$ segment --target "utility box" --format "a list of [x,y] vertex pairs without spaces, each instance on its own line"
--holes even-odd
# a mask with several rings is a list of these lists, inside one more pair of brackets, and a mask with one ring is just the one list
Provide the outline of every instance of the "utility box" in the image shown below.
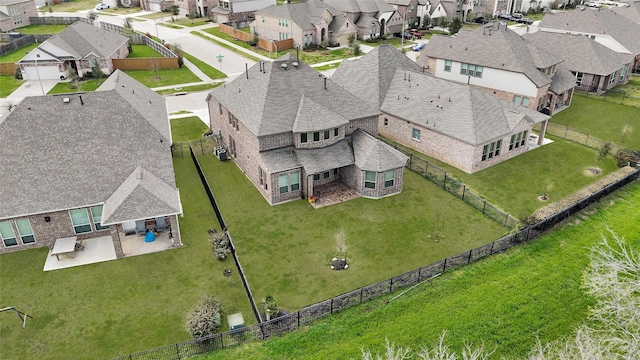
[[239,329],[245,327],[244,319],[242,313],[237,313],[233,314],[227,316],[229,317],[227,318],[229,326],[229,331]]

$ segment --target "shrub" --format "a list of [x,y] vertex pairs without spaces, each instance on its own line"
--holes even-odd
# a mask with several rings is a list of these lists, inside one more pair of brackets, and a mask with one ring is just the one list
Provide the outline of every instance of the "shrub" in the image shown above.
[[632,150],[626,149],[621,149],[613,156],[616,160],[618,167],[623,167],[628,165],[634,167],[638,164],[638,157]]
[[208,336],[214,334],[220,326],[220,315],[221,309],[220,302],[215,296],[205,296],[187,315],[185,321],[185,329],[195,338],[199,338]]
[[265,312],[270,319],[272,319],[278,316],[279,312],[278,305],[276,301],[271,295],[267,295],[265,298],[265,302],[264,309],[265,307]]
[[210,233],[209,237],[209,241],[212,245],[212,249],[215,255],[218,260],[222,260],[226,259],[227,255],[231,252],[230,243],[227,237],[224,233]]

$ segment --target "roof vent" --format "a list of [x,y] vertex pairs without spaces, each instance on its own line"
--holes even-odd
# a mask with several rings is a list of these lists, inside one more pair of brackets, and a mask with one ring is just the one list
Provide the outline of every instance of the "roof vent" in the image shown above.
[[293,63],[292,61],[292,66],[296,68],[299,66],[299,63],[294,61]]
[[66,97],[64,98],[63,99],[63,103],[68,104],[70,102],[70,98]]
[[282,70],[287,70],[288,66],[286,63],[282,63],[281,66]]

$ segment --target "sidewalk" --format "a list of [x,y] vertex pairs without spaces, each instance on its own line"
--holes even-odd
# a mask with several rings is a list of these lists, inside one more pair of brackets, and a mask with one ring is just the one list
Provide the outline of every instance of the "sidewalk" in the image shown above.
[[188,29],[191,31],[195,31],[205,36],[215,40],[223,44],[227,45],[244,53],[260,59],[264,61],[272,61],[269,57],[262,55],[250,50],[226,40],[216,36],[200,30],[194,30]]

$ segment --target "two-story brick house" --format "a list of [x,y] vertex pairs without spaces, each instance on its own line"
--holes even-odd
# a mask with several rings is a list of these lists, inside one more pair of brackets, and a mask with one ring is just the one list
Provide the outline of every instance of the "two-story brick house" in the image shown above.
[[400,33],[402,30],[402,16],[395,10],[393,6],[383,0],[321,0],[326,4],[340,11],[344,12],[349,19],[355,23],[358,28],[358,38],[365,39],[378,36],[384,34],[389,34]]
[[254,13],[257,11],[272,5],[276,5],[276,0],[213,0],[213,7],[211,11],[215,22],[222,23],[245,20],[249,21],[255,18]]
[[238,77],[224,86],[214,89],[207,98],[212,131],[219,136],[222,143],[235,162],[271,205],[314,196],[314,187],[336,181],[341,181],[363,197],[378,198],[399,193],[403,184],[403,168],[408,158],[404,155],[377,139],[377,119],[379,111],[326,78],[314,69],[288,54],[273,62],[255,64],[244,75]]
[[570,105],[575,85],[571,79],[572,75],[567,69],[560,66],[562,59],[526,40],[500,23],[490,23],[472,31],[461,31],[454,37],[434,35],[422,52],[417,62],[427,68],[429,73],[437,77],[474,86],[478,88],[520,105],[552,115],[556,112]]
[[38,17],[36,6],[34,0],[0,0],[0,32],[8,32],[17,28],[30,25],[30,17]]
[[94,93],[69,94],[27,97],[0,123],[0,167],[3,171],[0,181],[0,254],[36,247],[53,246],[56,239],[76,236],[79,241],[110,236],[117,258],[123,257],[122,241],[127,231],[145,231],[145,227],[168,228],[175,243],[180,244],[177,214],[183,213],[175,180],[170,147],[171,137],[165,99],[117,69]]
[[454,166],[468,173],[473,173],[504,161],[527,151],[537,144],[529,140],[534,124],[542,123],[541,139],[545,137],[544,129],[549,116],[500,98],[471,86],[433,77],[390,45],[382,45],[354,62],[346,61],[337,69],[332,78],[340,85],[357,96],[380,109],[381,113],[378,118],[379,133],[392,140]]

